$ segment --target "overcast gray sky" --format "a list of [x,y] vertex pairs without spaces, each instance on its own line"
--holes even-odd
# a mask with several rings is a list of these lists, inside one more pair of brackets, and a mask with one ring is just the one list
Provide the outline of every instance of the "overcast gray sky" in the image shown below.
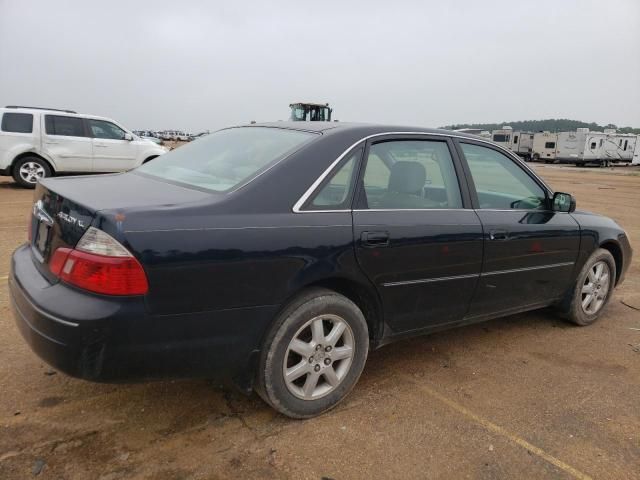
[[0,103],[60,107],[111,117],[132,128],[203,130],[245,122],[287,119],[289,103],[296,100],[330,102],[339,120],[434,126],[453,123],[490,122],[558,117],[640,127],[640,0],[436,1],[287,1],[255,2],[235,1],[62,1],[0,0]]

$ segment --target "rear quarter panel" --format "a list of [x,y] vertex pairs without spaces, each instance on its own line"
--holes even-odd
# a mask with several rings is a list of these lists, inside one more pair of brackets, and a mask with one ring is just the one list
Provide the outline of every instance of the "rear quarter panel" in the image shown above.
[[142,262],[149,278],[150,290],[147,296],[147,304],[151,314],[169,314],[197,312],[281,304],[306,285],[338,275],[364,282],[355,260],[351,216],[349,212],[312,215],[286,214],[236,215],[208,217],[196,216],[180,218],[181,226],[166,230],[126,231],[127,241]]

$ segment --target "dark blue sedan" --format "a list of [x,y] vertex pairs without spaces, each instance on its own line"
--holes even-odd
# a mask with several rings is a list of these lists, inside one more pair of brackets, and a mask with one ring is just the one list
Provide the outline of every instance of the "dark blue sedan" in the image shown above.
[[248,392],[253,388],[276,410],[295,418],[311,417],[333,407],[354,387],[363,369],[369,350],[398,339],[550,306],[578,325],[589,325],[598,318],[628,268],[632,254],[626,232],[609,218],[578,211],[570,194],[554,192],[511,152],[478,137],[446,131],[337,123],[280,123],[222,129],[125,174],[47,179],[38,184],[29,225],[30,241],[14,252],[9,283],[16,321],[26,341],[46,362],[71,375],[94,381],[116,381],[157,377],[202,376],[229,379]]

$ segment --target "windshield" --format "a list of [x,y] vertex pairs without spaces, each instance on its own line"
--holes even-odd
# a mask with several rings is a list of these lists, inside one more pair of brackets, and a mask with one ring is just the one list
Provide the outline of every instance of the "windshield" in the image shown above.
[[224,129],[213,133],[161,156],[139,167],[136,171],[157,177],[217,192],[228,191],[244,183],[314,137],[313,133],[276,128],[258,127]]

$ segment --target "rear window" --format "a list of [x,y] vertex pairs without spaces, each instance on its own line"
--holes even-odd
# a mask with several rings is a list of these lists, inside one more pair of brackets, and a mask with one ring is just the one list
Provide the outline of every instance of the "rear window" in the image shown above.
[[1,130],[5,132],[20,133],[32,133],[33,127],[33,115],[25,113],[4,113],[3,118],[2,116]]
[[172,181],[217,192],[227,192],[245,183],[316,136],[312,133],[277,128],[259,127],[244,127],[221,130],[187,145],[182,146],[139,167],[135,171]]
[[52,135],[82,137],[86,136],[84,130],[83,120],[81,118],[75,117],[52,115],[45,115],[45,129],[47,134]]
[[508,142],[510,138],[510,135],[500,134],[494,134],[493,137],[493,141],[501,143]]

